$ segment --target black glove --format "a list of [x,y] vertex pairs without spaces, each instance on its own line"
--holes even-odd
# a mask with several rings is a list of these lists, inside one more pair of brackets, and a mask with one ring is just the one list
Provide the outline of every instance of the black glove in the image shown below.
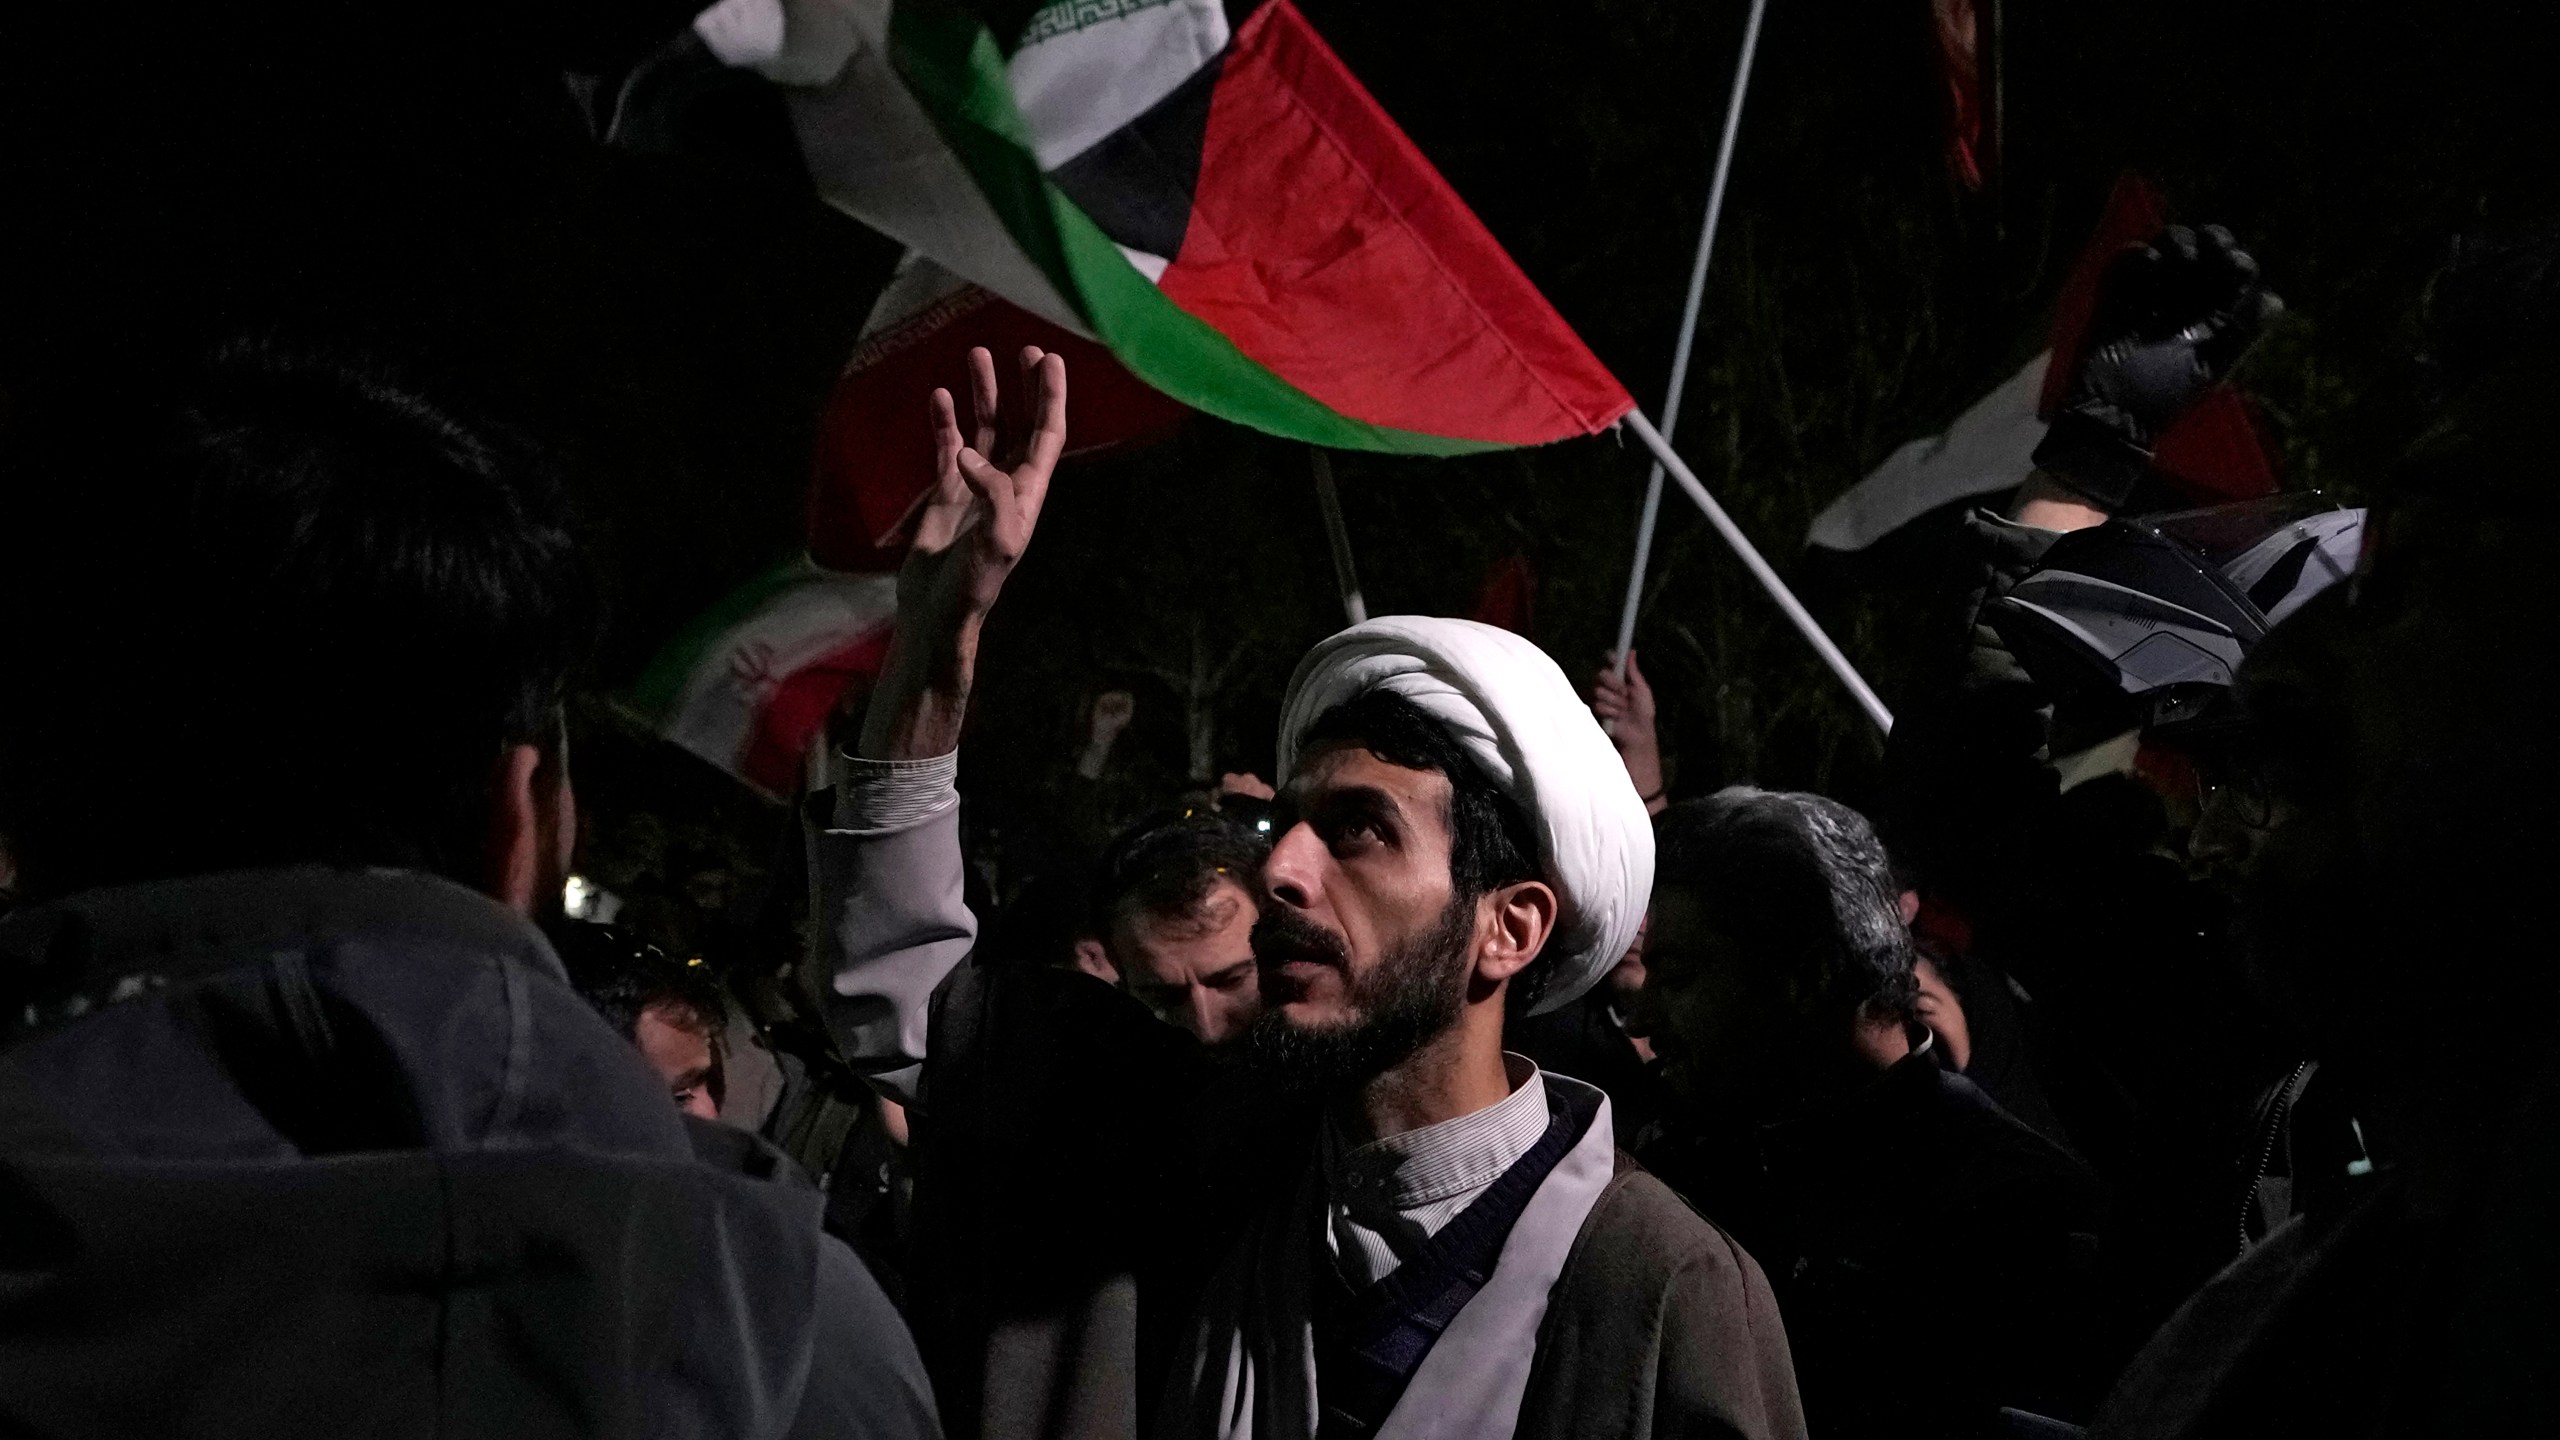
[[2064,402],[2033,455],[2037,466],[2109,510],[2122,508],[2148,469],[2154,442],[2184,411],[2225,375],[2283,306],[2277,297],[2262,286],[2256,261],[2219,225],[2196,230],[2172,226],[2148,245],[2120,256],[2103,277],[2087,350]]

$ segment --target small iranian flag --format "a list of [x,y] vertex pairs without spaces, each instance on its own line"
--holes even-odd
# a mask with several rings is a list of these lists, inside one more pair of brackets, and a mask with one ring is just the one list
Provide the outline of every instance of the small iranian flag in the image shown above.
[[895,611],[895,575],[833,572],[803,558],[779,567],[751,582],[693,622],[653,660],[638,685],[634,697],[659,733],[773,798],[786,798],[798,790],[810,747],[848,685],[875,679],[888,648]]
[[1602,430],[1633,403],[1287,0],[1061,0],[1038,9],[1009,49],[957,0],[723,0],[694,22],[713,52],[783,83],[809,170],[827,200],[964,280],[1070,333],[1091,337],[1144,383],[1186,405],[1284,437],[1335,448],[1445,455],[1544,443]]

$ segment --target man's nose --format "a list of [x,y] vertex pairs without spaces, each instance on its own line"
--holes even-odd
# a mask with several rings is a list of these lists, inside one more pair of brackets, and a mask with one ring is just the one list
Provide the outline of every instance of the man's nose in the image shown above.
[[1203,1044],[1215,1046],[1227,1038],[1227,1026],[1225,1016],[1214,994],[1205,986],[1195,984],[1187,991],[1194,1033]]
[[1300,822],[1278,837],[1264,866],[1265,889],[1274,899],[1295,909],[1311,909],[1321,886],[1317,878],[1321,860],[1327,854],[1323,843],[1308,823]]
[[2230,813],[2231,807],[2218,796],[2208,802],[2189,835],[2188,850],[2191,863],[2202,869],[2229,867],[2246,858],[2250,849],[2251,834]]

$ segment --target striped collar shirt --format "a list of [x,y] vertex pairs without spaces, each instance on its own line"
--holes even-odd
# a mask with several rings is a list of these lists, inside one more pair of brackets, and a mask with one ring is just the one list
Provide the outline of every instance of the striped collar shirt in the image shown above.
[[1327,1241],[1341,1276],[1356,1289],[1386,1276],[1534,1147],[1551,1123],[1545,1084],[1536,1066],[1520,1055],[1504,1054],[1513,1088],[1510,1096],[1484,1109],[1365,1144],[1354,1143],[1332,1122],[1324,1126],[1318,1157],[1327,1196]]

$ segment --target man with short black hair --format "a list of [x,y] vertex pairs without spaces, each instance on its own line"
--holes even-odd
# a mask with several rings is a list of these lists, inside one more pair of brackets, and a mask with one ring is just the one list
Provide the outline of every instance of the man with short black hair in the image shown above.
[[1258,917],[1257,878],[1268,847],[1263,835],[1204,805],[1148,818],[1116,839],[1097,867],[1093,925],[1124,988],[1161,1021],[1184,1030],[1212,1050],[1239,1042],[1261,1009],[1251,936]]
[[679,962],[660,949],[607,924],[568,921],[550,933],[574,989],[631,1043],[665,1082],[679,1110],[703,1120],[719,1120],[725,1089],[724,1044],[729,1010],[725,993],[699,956]]
[[592,623],[592,589],[557,490],[530,449],[445,411],[376,369],[270,346],[227,352],[179,403],[19,417],[13,482],[54,504],[53,523],[0,531],[0,621],[17,688],[0,712],[0,814],[30,902],[0,924],[0,1431],[18,1434],[906,1435],[937,1430],[905,1328],[851,1253],[820,1234],[818,1193],[780,1181],[780,1157],[675,1112],[662,1081],[576,994],[534,919],[558,906],[575,828],[561,698]]
[[1646,1150],[1647,1163],[1734,1234],[1772,1273],[1814,1433],[1841,1436],[1986,1433],[2002,1407],[2070,1417],[2084,1415],[2106,1373],[2096,1354],[2096,1261],[2104,1198],[2095,1180],[2067,1153],[2010,1116],[1942,1062],[1936,1037],[1916,1020],[1913,953],[1886,853],[1860,815],[1824,797],[1737,787],[1672,806],[1657,819],[1658,863],[1638,1024],[1661,1059],[1670,1139]]

